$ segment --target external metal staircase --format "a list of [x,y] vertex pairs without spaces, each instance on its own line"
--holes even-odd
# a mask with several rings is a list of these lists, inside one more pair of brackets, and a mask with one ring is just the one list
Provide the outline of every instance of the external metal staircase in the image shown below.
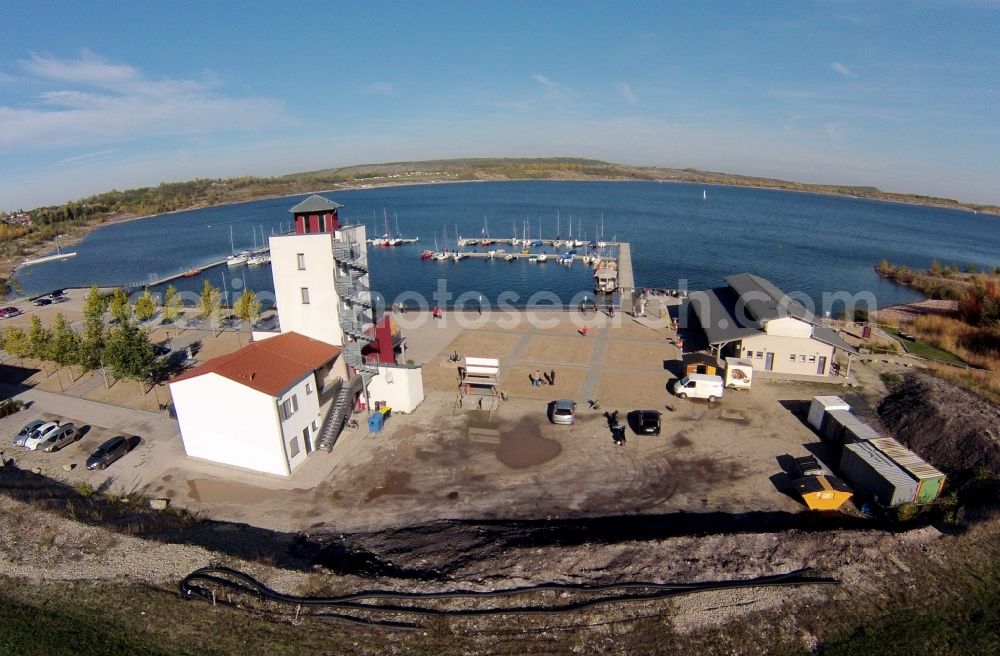
[[351,413],[355,394],[362,386],[361,376],[356,376],[347,383],[341,385],[333,400],[323,425],[320,431],[320,435],[317,441],[317,447],[330,452],[342,432]]
[[375,340],[370,327],[374,325],[374,306],[371,300],[370,293],[361,279],[368,273],[365,245],[356,240],[354,230],[345,229],[341,240],[335,241],[332,245],[333,259],[340,265],[335,273],[334,287],[339,297],[344,303],[339,314],[339,324],[346,338],[343,345],[345,362],[352,368],[368,376],[377,375],[378,369],[366,363],[362,352],[363,348]]

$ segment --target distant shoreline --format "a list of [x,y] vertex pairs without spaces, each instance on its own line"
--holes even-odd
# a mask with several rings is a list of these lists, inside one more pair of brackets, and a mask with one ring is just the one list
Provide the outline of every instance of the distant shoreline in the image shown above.
[[[608,176],[580,177],[512,178],[454,180],[450,179],[439,179],[412,181],[394,181],[346,184],[342,186],[280,194],[266,194],[249,198],[212,204],[197,204],[189,207],[152,214],[136,216],[125,215],[77,227],[68,231],[58,243],[59,247],[64,249],[77,244],[98,228],[107,226],[214,207],[225,207],[274,199],[289,198],[314,193],[320,193],[428,185],[478,183],[525,182],[633,182],[687,184],[697,186],[743,188],[816,195],[828,197],[848,198],[865,201],[884,202],[900,205],[960,211],[992,217],[1000,217],[1000,213],[982,212],[963,206],[870,197],[824,190],[794,189],[748,183],[740,184],[731,182],[701,181],[672,178],[644,179]],[[13,277],[26,261],[37,257],[56,246],[56,239],[51,239],[37,245],[28,252],[0,263],[0,277]]]

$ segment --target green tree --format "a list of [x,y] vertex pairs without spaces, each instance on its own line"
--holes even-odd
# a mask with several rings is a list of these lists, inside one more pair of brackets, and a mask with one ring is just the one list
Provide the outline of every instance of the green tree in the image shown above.
[[48,348],[48,359],[63,367],[75,364],[79,361],[80,351],[80,338],[62,314],[58,313],[53,324]]
[[51,333],[42,324],[40,318],[36,315],[31,316],[31,324],[27,335],[29,356],[35,359],[42,360],[48,359],[49,351],[49,345],[51,341]]
[[161,363],[156,355],[154,346],[145,332],[130,322],[124,322],[108,333],[102,354],[104,364],[108,366],[117,378],[128,379],[144,382],[152,382],[161,370]]
[[156,309],[156,300],[147,288],[142,294],[135,304],[133,310],[135,317],[141,321],[146,321],[154,316]]
[[119,323],[124,323],[128,320],[131,309],[130,308],[128,296],[124,289],[118,288],[114,292],[111,298],[109,306],[109,310],[113,317],[119,321]]
[[174,285],[169,285],[164,294],[162,302],[164,318],[170,322],[176,321],[180,315],[181,310],[183,306],[183,301]]
[[245,288],[241,295],[237,300],[234,306],[234,310],[237,317],[251,326],[259,319],[261,312],[261,304],[254,291]]
[[83,311],[86,324],[97,323],[102,323],[104,313],[106,310],[106,302],[96,285],[92,285],[87,294],[84,301]]
[[200,306],[199,318],[210,321],[213,325],[217,324],[222,318],[222,302],[221,291],[216,287],[206,280],[203,287],[200,297]]
[[13,356],[20,358],[30,357],[30,346],[27,334],[22,328],[14,326],[9,326],[2,335],[2,347],[4,351]]

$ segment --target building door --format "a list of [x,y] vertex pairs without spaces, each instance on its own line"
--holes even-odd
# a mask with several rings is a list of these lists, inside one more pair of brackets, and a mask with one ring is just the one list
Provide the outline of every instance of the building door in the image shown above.
[[303,440],[307,454],[312,451],[311,446],[309,428],[308,425],[303,431]]
[[766,352],[765,370],[770,371],[773,369],[773,365],[774,355],[772,352]]
[[825,373],[827,358],[824,356],[820,356],[818,359],[817,374],[824,375]]

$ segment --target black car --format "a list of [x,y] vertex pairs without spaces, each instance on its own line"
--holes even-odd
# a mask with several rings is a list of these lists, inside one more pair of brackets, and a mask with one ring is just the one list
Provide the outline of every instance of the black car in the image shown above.
[[636,434],[644,435],[659,435],[661,428],[661,413],[655,410],[637,410],[629,413],[628,419],[631,427]]
[[38,299],[34,301],[34,306],[46,306],[52,304],[52,299],[43,297]]
[[86,459],[86,467],[88,470],[101,469],[105,469],[111,464],[124,455],[129,451],[129,439],[120,435],[105,442]]

